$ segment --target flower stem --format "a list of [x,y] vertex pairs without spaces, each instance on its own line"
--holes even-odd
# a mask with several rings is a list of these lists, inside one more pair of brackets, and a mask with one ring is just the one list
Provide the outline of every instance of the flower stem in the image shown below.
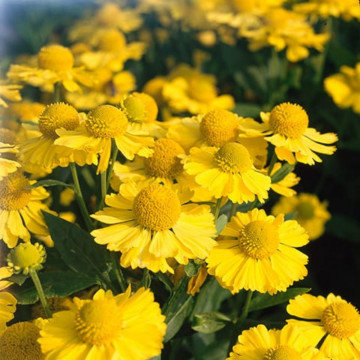
[[30,269],[29,273],[32,280],[34,284],[36,289],[39,296],[40,301],[45,312],[45,314],[47,318],[51,318],[52,316],[50,309],[47,303],[43,289],[39,278],[35,269]]
[[86,225],[90,232],[93,228],[93,224],[89,215],[84,199],[81,189],[77,173],[76,166],[74,163],[70,163],[70,168],[72,175],[74,183],[74,189],[76,198],[81,212]]
[[60,102],[61,92],[61,82],[56,82],[54,86],[54,103]]
[[276,155],[275,150],[274,148],[272,155],[269,166],[268,171],[268,175],[270,176],[273,169],[277,160],[277,156]]
[[232,203],[230,214],[230,218],[233,216],[235,216],[237,208],[238,203],[237,205],[237,203]]
[[221,206],[222,198],[222,197],[218,199],[217,200],[214,213],[215,221],[216,221],[219,215]]
[[119,285],[122,292],[125,292],[127,287],[126,281],[121,270],[118,260],[116,257],[116,256],[115,252],[111,251],[110,253],[111,259],[113,265],[113,269]]
[[100,210],[104,207],[106,194],[107,194],[107,185],[106,187],[107,179],[107,175],[106,171],[104,171],[100,173],[101,181],[101,200],[99,206],[99,210]]
[[110,183],[113,170],[115,162],[116,162],[117,156],[119,151],[115,143],[114,139],[112,139],[113,143],[113,151],[110,165],[108,170],[107,177],[106,186],[106,190],[108,190]]

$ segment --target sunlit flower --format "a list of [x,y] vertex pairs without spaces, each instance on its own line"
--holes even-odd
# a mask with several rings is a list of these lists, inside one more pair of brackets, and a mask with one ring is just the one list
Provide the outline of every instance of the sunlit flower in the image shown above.
[[7,108],[8,104],[2,99],[4,98],[11,101],[21,101],[21,95],[19,91],[23,87],[19,85],[0,85],[0,106]]
[[3,291],[1,291],[0,294],[0,337],[6,327],[6,323],[13,319],[14,315],[13,315],[16,309],[16,299],[11,293]]
[[24,101],[20,103],[13,103],[9,105],[9,109],[10,113],[21,120],[21,122],[29,123],[33,122],[37,124],[39,117],[44,110],[46,106],[44,104],[37,102]]
[[[3,138],[0,141],[0,181],[11,173],[15,172],[21,165],[16,160],[16,155],[19,151],[13,146],[15,145],[10,145],[2,142]],[[8,129],[0,129],[0,139],[2,134],[2,133]]]
[[101,105],[88,113],[84,121],[84,127],[72,131],[63,129],[57,130],[56,133],[61,136],[55,140],[55,144],[60,145],[94,154],[100,154],[100,159],[97,172],[102,172],[106,170],[108,166],[111,152],[112,139],[114,139],[116,146],[126,158],[132,160],[136,154],[147,157],[151,155],[153,151],[148,147],[153,145],[153,138],[149,137],[147,132],[132,129],[132,127],[123,111],[111,105]]
[[94,230],[91,234],[95,237],[95,241],[100,244],[106,244],[109,250],[122,252],[120,261],[122,266],[136,268],[147,268],[155,272],[174,272],[166,260],[174,258],[181,264],[186,264],[189,259],[199,258],[204,260],[215,243],[214,239],[216,232],[213,216],[210,211],[210,207],[206,205],[186,204],[189,195],[183,196],[180,192],[176,193],[171,187],[155,184],[141,188],[138,184],[129,183],[121,185],[119,194],[107,196],[105,202],[109,206],[91,216],[95,219],[110,225],[102,229]]
[[308,341],[303,334],[297,327],[289,325],[284,326],[281,330],[273,329],[268,330],[265,325],[262,324],[244,331],[239,335],[237,343],[233,347],[233,351],[227,359],[228,360],[314,360],[329,360],[320,350],[308,345]]
[[49,235],[49,233],[43,217],[42,211],[53,213],[41,200],[46,199],[49,195],[42,186],[29,190],[24,189],[32,184],[20,171],[10,174],[0,182],[0,237],[6,244],[10,248],[16,247],[19,237],[26,242],[30,241],[30,233],[41,235]]
[[221,285],[235,294],[242,289],[256,291],[273,294],[279,291],[284,291],[295,281],[303,279],[307,274],[306,265],[308,261],[308,257],[296,249],[308,243],[308,237],[304,229],[295,220],[285,221],[282,214],[276,217],[266,215],[264,210],[255,209],[247,213],[236,213],[221,233],[218,241],[207,259],[209,273],[217,278]]
[[132,295],[130,286],[125,293],[114,296],[110,290],[106,291],[102,290],[97,291],[92,300],[84,300],[74,297],[74,305],[70,310],[57,312],[43,325],[38,342],[40,343],[42,351],[45,355],[45,359],[81,360],[104,359],[122,359],[145,360],[160,354],[166,329],[165,318],[161,313],[160,305],[155,302],[153,294],[148,290],[141,288]]
[[289,314],[305,320],[297,320],[293,319],[287,320],[288,323],[296,325],[304,335],[311,340],[313,346],[318,345],[321,340],[320,350],[327,356],[333,360],[352,360],[360,358],[360,316],[358,310],[351,304],[344,300],[340,297],[330,293],[326,298],[321,296],[316,297],[309,294],[299,295],[289,302],[286,310]]
[[41,87],[43,91],[54,92],[54,84],[60,82],[68,92],[81,91],[80,85],[91,86],[93,81],[89,73],[80,67],[74,67],[74,58],[72,52],[67,48],[63,46],[54,44],[43,47],[40,50],[37,57],[38,63],[38,67],[33,67],[21,65],[11,65],[9,72],[7,74],[8,78],[37,87]]
[[[324,83],[325,89],[332,98],[336,105],[342,108],[346,108],[351,107],[353,111],[360,114],[360,62],[353,68],[346,66],[341,66],[340,73],[332,75],[324,79]],[[358,3],[357,6],[360,13],[360,7]]]

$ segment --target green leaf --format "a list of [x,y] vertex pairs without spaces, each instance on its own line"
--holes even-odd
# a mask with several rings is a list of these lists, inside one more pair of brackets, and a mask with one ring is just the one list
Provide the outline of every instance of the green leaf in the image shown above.
[[279,292],[274,295],[264,294],[260,294],[253,298],[250,304],[249,312],[256,311],[264,309],[284,303],[298,295],[300,295],[308,292],[312,289],[308,288],[291,288],[284,292]]
[[209,334],[217,331],[221,329],[226,326],[226,324],[230,322],[232,318],[230,318],[224,314],[217,312],[209,312],[211,313],[195,314],[192,324],[192,329],[198,332],[205,333]]
[[234,112],[240,116],[245,117],[258,117],[262,109],[259,105],[255,104],[243,103],[237,103],[234,108],[233,111]]
[[291,165],[287,163],[283,165],[282,166],[279,170],[276,171],[274,175],[271,176],[271,179],[272,183],[276,183],[280,181],[294,169],[294,165]]
[[228,221],[228,219],[226,215],[225,214],[221,214],[216,221],[216,226],[217,234],[220,234],[222,232],[226,225]]
[[18,274],[13,274],[13,275],[7,278],[6,279],[6,280],[14,283],[20,286],[26,281],[29,276],[28,275]]
[[353,242],[358,243],[360,242],[359,233],[360,235],[360,226],[358,222],[354,219],[344,215],[338,214],[332,214],[330,221],[326,225],[326,231],[330,234],[342,239]]
[[[95,277],[90,277],[86,275],[68,271],[67,272],[61,271],[48,272],[38,273],[44,292],[46,297],[63,297],[68,296],[78,291],[82,290],[99,283]],[[38,301],[39,299],[36,289],[30,278],[20,287],[18,286],[12,286],[11,291],[17,299],[18,303],[22,305],[32,304]]]
[[297,214],[296,210],[295,212],[289,213],[284,216],[284,220],[286,221],[291,220],[295,218]]
[[184,270],[187,276],[190,277],[196,276],[200,268],[200,265],[195,263],[194,262],[190,260],[188,264],[186,266],[185,264]]
[[61,257],[68,267],[74,271],[86,274],[90,276],[97,276],[107,270],[107,254],[105,248],[95,243],[93,237],[88,233],[76,225],[51,214],[44,212],[44,217],[49,229],[50,234]]
[[73,185],[65,183],[61,181],[50,179],[46,180],[41,180],[25,188],[25,190],[28,190],[36,188],[41,186],[46,187],[61,186],[68,187],[73,189],[74,187]]

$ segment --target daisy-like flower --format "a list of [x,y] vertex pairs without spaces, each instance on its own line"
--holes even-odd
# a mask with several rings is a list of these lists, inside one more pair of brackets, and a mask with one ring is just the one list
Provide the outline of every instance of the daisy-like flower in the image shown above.
[[21,95],[19,91],[23,87],[19,85],[0,85],[0,106],[7,108],[8,106],[6,102],[2,99],[4,98],[11,101],[21,101]]
[[[326,91],[332,98],[336,105],[342,108],[346,108],[351,107],[353,111],[360,114],[360,62],[358,62],[354,68],[345,65],[340,67],[340,73],[332,75],[324,79],[324,86]],[[358,3],[357,6],[360,13],[360,7]]]
[[256,132],[265,135],[265,139],[275,146],[275,150],[277,157],[281,160],[285,160],[292,165],[296,161],[314,166],[315,161],[322,162],[321,158],[315,153],[320,153],[330,155],[334,153],[336,149],[335,146],[327,146],[338,140],[336,134],[332,133],[321,134],[313,128],[309,128],[309,119],[307,113],[300,105],[289,103],[281,103],[273,108],[270,113],[261,113],[262,124],[250,127],[249,124],[241,129],[245,132],[253,134]]
[[215,244],[214,238],[216,234],[213,215],[210,211],[210,207],[206,205],[186,204],[188,200],[188,194],[177,193],[170,187],[155,183],[149,186],[142,187],[138,184],[130,183],[121,185],[119,194],[107,196],[105,202],[109,206],[94,214],[93,218],[110,226],[91,232],[98,244],[107,244],[107,248],[112,251],[122,251],[120,262],[122,266],[136,268],[147,268],[154,272],[175,272],[166,260],[174,258],[181,264],[186,264],[188,260],[196,258],[205,259],[211,249]]
[[84,300],[74,297],[74,305],[70,310],[57,312],[43,326],[38,340],[46,360],[57,359],[74,360],[122,359],[145,360],[160,354],[162,342],[166,329],[165,318],[161,313],[160,305],[155,302],[153,294],[148,290],[141,288],[132,295],[130,286],[126,292],[115,296],[110,291],[98,290],[92,300]]
[[44,91],[53,92],[54,90],[54,84],[60,82],[68,92],[81,91],[80,85],[91,86],[93,81],[89,73],[80,67],[74,67],[74,57],[70,49],[60,45],[52,44],[41,48],[38,54],[38,68],[20,65],[11,65],[9,72],[7,73],[7,77],[12,80],[28,84],[37,87],[41,87]]
[[56,214],[40,201],[48,198],[49,195],[43,187],[39,187],[29,190],[24,189],[32,184],[20,170],[9,175],[0,182],[0,237],[6,244],[10,248],[16,247],[19,237],[26,242],[30,241],[30,233],[37,235],[47,236],[49,233],[42,214],[43,211]]
[[330,214],[327,210],[328,202],[321,202],[315,194],[301,193],[297,196],[289,197],[288,198],[282,197],[279,201],[272,209],[272,214],[277,215],[281,213],[285,214],[296,213],[294,218],[307,232],[311,241],[318,238],[325,232],[325,223],[331,218]]
[[238,203],[254,201],[256,195],[261,203],[268,197],[271,181],[270,177],[261,173],[254,166],[250,155],[246,148],[242,145],[234,142],[229,142],[219,148],[212,147],[194,148],[190,150],[190,155],[184,159],[184,168],[187,173],[195,177],[195,182],[209,191],[215,198],[228,197],[234,203]]
[[289,302],[286,310],[289,314],[305,320],[297,320],[293,319],[287,320],[288,323],[296,325],[311,341],[314,347],[321,341],[320,349],[327,356],[333,360],[354,360],[360,358],[360,315],[357,309],[351,304],[344,300],[340,297],[330,293],[326,298],[322,296],[314,296],[309,294],[299,295]]
[[33,323],[29,322],[19,322],[8,327],[0,338],[0,359],[15,360],[19,359],[26,360],[44,360],[45,358],[37,341],[40,335],[39,333],[40,329]]
[[276,216],[267,216],[264,210],[255,209],[247,213],[236,213],[221,233],[218,241],[207,259],[209,273],[217,278],[221,285],[235,294],[242,289],[273,294],[279,291],[284,291],[295,281],[303,279],[307,274],[306,265],[308,261],[308,257],[295,248],[308,244],[308,237],[304,229],[295,220],[285,221],[283,215]]
[[69,131],[74,130],[80,126],[80,120],[79,115],[75,108],[70,105],[63,103],[55,103],[47,106],[39,117],[38,124],[40,132],[40,136],[34,137],[22,143],[19,148],[22,157],[22,161],[26,164],[34,165],[45,169],[50,170],[58,166],[67,167],[70,163],[74,162],[81,166],[87,164],[89,165],[93,163],[97,164],[97,156],[82,150],[73,149],[53,144],[58,137],[56,130],[61,128]]
[[320,350],[308,345],[308,341],[302,333],[297,327],[288,325],[284,326],[281,330],[273,329],[268,330],[265,325],[262,324],[244,331],[239,335],[237,343],[233,347],[233,351],[227,359],[228,360],[314,360],[329,360]]
[[16,303],[17,303],[16,299],[11,293],[3,291],[1,291],[0,294],[0,335],[2,334],[6,327],[6,323],[11,320],[13,319],[14,315],[13,315],[16,309]]
[[99,154],[100,156],[97,172],[102,172],[106,170],[108,166],[111,152],[112,139],[114,139],[117,147],[127,159],[132,160],[136,154],[146,157],[150,156],[153,151],[148,147],[153,145],[154,140],[146,132],[139,130],[134,130],[128,120],[124,112],[117,108],[111,105],[101,105],[88,113],[84,121],[84,127],[72,131],[63,129],[60,129],[55,132],[61,136],[55,140],[55,144],[60,145],[74,149],[82,150],[94,154]]
[[[4,143],[0,141],[0,182],[5,177],[14,172],[18,170],[18,169],[21,165],[16,161],[16,155],[19,151],[14,147],[15,146],[10,144]],[[4,132],[11,132],[7,129],[0,129],[0,139],[3,140],[2,136]]]

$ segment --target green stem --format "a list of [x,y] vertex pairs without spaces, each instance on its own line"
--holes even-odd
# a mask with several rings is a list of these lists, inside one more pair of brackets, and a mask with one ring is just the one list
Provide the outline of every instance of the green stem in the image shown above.
[[170,320],[171,316],[170,316],[173,309],[174,303],[175,305],[177,301],[180,296],[181,296],[183,292],[186,292],[187,286],[189,279],[188,277],[184,275],[181,279],[176,288],[168,300],[165,304],[163,308],[163,314],[167,317],[166,321],[168,322]]
[[89,215],[84,199],[81,189],[77,173],[76,166],[74,163],[70,163],[70,168],[72,175],[74,183],[74,189],[76,198],[81,212],[86,225],[89,231],[93,230],[93,224]]
[[113,170],[115,162],[116,162],[117,156],[119,151],[114,141],[115,140],[111,140],[113,141],[113,152],[110,165],[108,171],[107,175],[106,188],[108,191],[110,183]]
[[230,218],[233,216],[235,216],[237,208],[238,203],[237,205],[237,203],[232,203],[232,205],[230,213]]
[[56,84],[55,82],[54,89],[54,103],[60,102],[61,94],[61,82],[57,82]]
[[52,316],[50,309],[47,303],[43,289],[39,278],[35,269],[30,269],[29,274],[34,284],[36,289],[39,296],[40,301],[45,312],[45,314],[47,318],[51,318]]
[[106,185],[107,181],[107,175],[106,171],[104,171],[100,173],[101,181],[101,200],[99,206],[99,210],[100,210],[104,207],[106,194],[107,194],[107,189]]
[[111,251],[110,253],[112,264],[113,262],[113,269],[119,285],[122,292],[125,292],[127,288],[127,286],[126,281],[124,277],[117,258],[115,252]]
[[215,220],[216,221],[219,215],[221,206],[222,198],[222,197],[218,199],[216,203],[214,214]]
[[275,164],[277,160],[277,156],[276,155],[275,150],[274,148],[272,155],[269,166],[268,171],[268,175],[270,176]]

